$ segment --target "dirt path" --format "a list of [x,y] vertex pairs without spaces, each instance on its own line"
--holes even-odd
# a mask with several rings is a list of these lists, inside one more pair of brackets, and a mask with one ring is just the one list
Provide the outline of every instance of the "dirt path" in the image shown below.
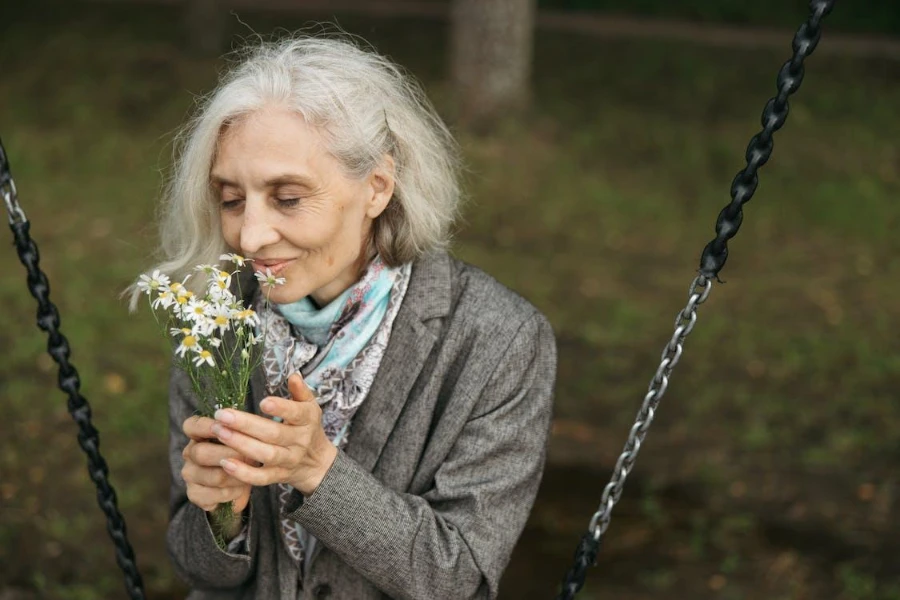
[[[598,36],[610,39],[649,39],[679,41],[724,48],[759,48],[788,49],[795,30],[696,23],[682,20],[619,16],[540,10],[537,17],[537,26],[541,29]],[[298,13],[347,13],[383,17],[407,17],[437,19],[446,19],[449,15],[449,3],[441,0],[220,0],[224,5],[235,10],[268,10]],[[826,22],[825,42],[815,51],[820,54],[886,59],[900,61],[900,38],[882,35],[836,33],[827,30]],[[132,2],[170,4],[181,3],[182,0],[91,0],[95,2],[118,3]]]

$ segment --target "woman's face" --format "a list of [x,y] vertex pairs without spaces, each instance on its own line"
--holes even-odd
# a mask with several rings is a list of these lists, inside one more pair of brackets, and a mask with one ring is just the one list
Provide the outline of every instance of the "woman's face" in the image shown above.
[[365,254],[373,220],[384,210],[393,192],[393,164],[387,156],[384,165],[362,179],[353,179],[346,176],[337,160],[326,151],[319,133],[299,115],[286,109],[271,107],[252,113],[226,128],[221,136],[211,174],[211,184],[220,204],[221,226],[225,242],[236,252],[254,260],[254,268],[286,278],[286,284],[268,289],[270,301],[289,304],[310,294],[319,306],[324,306],[358,280],[368,258]]

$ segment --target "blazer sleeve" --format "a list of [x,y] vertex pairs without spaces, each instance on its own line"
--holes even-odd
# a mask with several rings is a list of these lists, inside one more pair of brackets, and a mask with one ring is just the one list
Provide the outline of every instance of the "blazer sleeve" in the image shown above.
[[499,581],[531,510],[543,471],[552,413],[552,397],[556,372],[556,347],[551,327],[543,316],[536,312],[520,327],[489,380],[447,458],[435,475],[433,487],[421,496],[394,492],[342,451],[319,486],[308,498],[299,497],[300,505],[289,514],[341,558],[389,596],[408,599],[492,599],[497,597]]
[[[173,365],[171,374],[169,392],[169,425],[170,429],[169,458],[171,473],[170,504],[170,518],[167,534],[167,547],[175,569],[181,578],[193,588],[203,589],[230,588],[244,584],[250,577],[254,569],[256,541],[254,527],[248,527],[246,531],[246,553],[228,553],[219,548],[215,540],[206,512],[189,501],[186,494],[186,486],[181,474],[184,463],[182,453],[189,440],[182,430],[183,422],[190,416],[197,414],[197,404],[187,375],[180,369]],[[252,522],[252,501],[248,508],[250,513],[248,522]]]

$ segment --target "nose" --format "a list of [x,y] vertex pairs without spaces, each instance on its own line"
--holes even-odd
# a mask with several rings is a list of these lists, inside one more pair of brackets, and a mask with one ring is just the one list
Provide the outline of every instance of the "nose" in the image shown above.
[[252,256],[256,254],[262,249],[279,241],[280,236],[274,222],[275,215],[268,208],[264,200],[246,198],[240,233],[240,242],[241,250],[245,255]]

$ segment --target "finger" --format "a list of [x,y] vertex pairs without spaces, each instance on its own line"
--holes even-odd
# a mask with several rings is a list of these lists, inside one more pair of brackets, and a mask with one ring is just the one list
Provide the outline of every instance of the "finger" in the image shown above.
[[293,373],[288,379],[288,389],[293,400],[298,402],[313,401],[315,400],[315,396],[313,392],[305,382],[299,373]]
[[[287,445],[286,432],[284,425],[267,418],[244,411],[229,409],[216,410],[215,417],[216,425],[212,429],[213,434],[218,437],[223,425],[229,430],[238,431],[264,442],[283,446]],[[292,401],[279,398],[269,397],[262,401],[261,406],[269,406],[266,401],[274,399],[287,403]]]
[[214,510],[219,504],[239,499],[245,494],[246,489],[246,485],[243,484],[238,487],[220,488],[197,485],[190,486],[187,491],[187,497],[191,502],[207,512]]
[[237,451],[219,443],[206,441],[202,442],[192,442],[189,446],[186,459],[200,466],[207,467],[218,467],[221,460],[225,458],[241,458]]
[[213,420],[207,417],[203,417],[195,415],[186,419],[183,424],[183,431],[190,439],[198,441],[215,438],[215,436],[212,432]]
[[300,401],[290,400],[273,396],[265,398],[259,405],[262,411],[288,424],[298,426],[321,425],[321,409],[315,401]]
[[252,467],[246,464],[226,459],[222,461],[221,467],[231,476],[238,480],[250,485],[259,487],[281,482],[282,478],[283,470],[277,467]]
[[220,425],[218,431],[219,438],[222,443],[235,450],[242,456],[255,460],[265,465],[283,465],[289,462],[292,453],[286,448],[279,445],[267,443],[238,431],[234,431]]
[[202,467],[188,462],[181,470],[181,474],[186,484],[217,488],[232,487],[238,487],[245,484],[233,478],[218,465],[214,467]]

